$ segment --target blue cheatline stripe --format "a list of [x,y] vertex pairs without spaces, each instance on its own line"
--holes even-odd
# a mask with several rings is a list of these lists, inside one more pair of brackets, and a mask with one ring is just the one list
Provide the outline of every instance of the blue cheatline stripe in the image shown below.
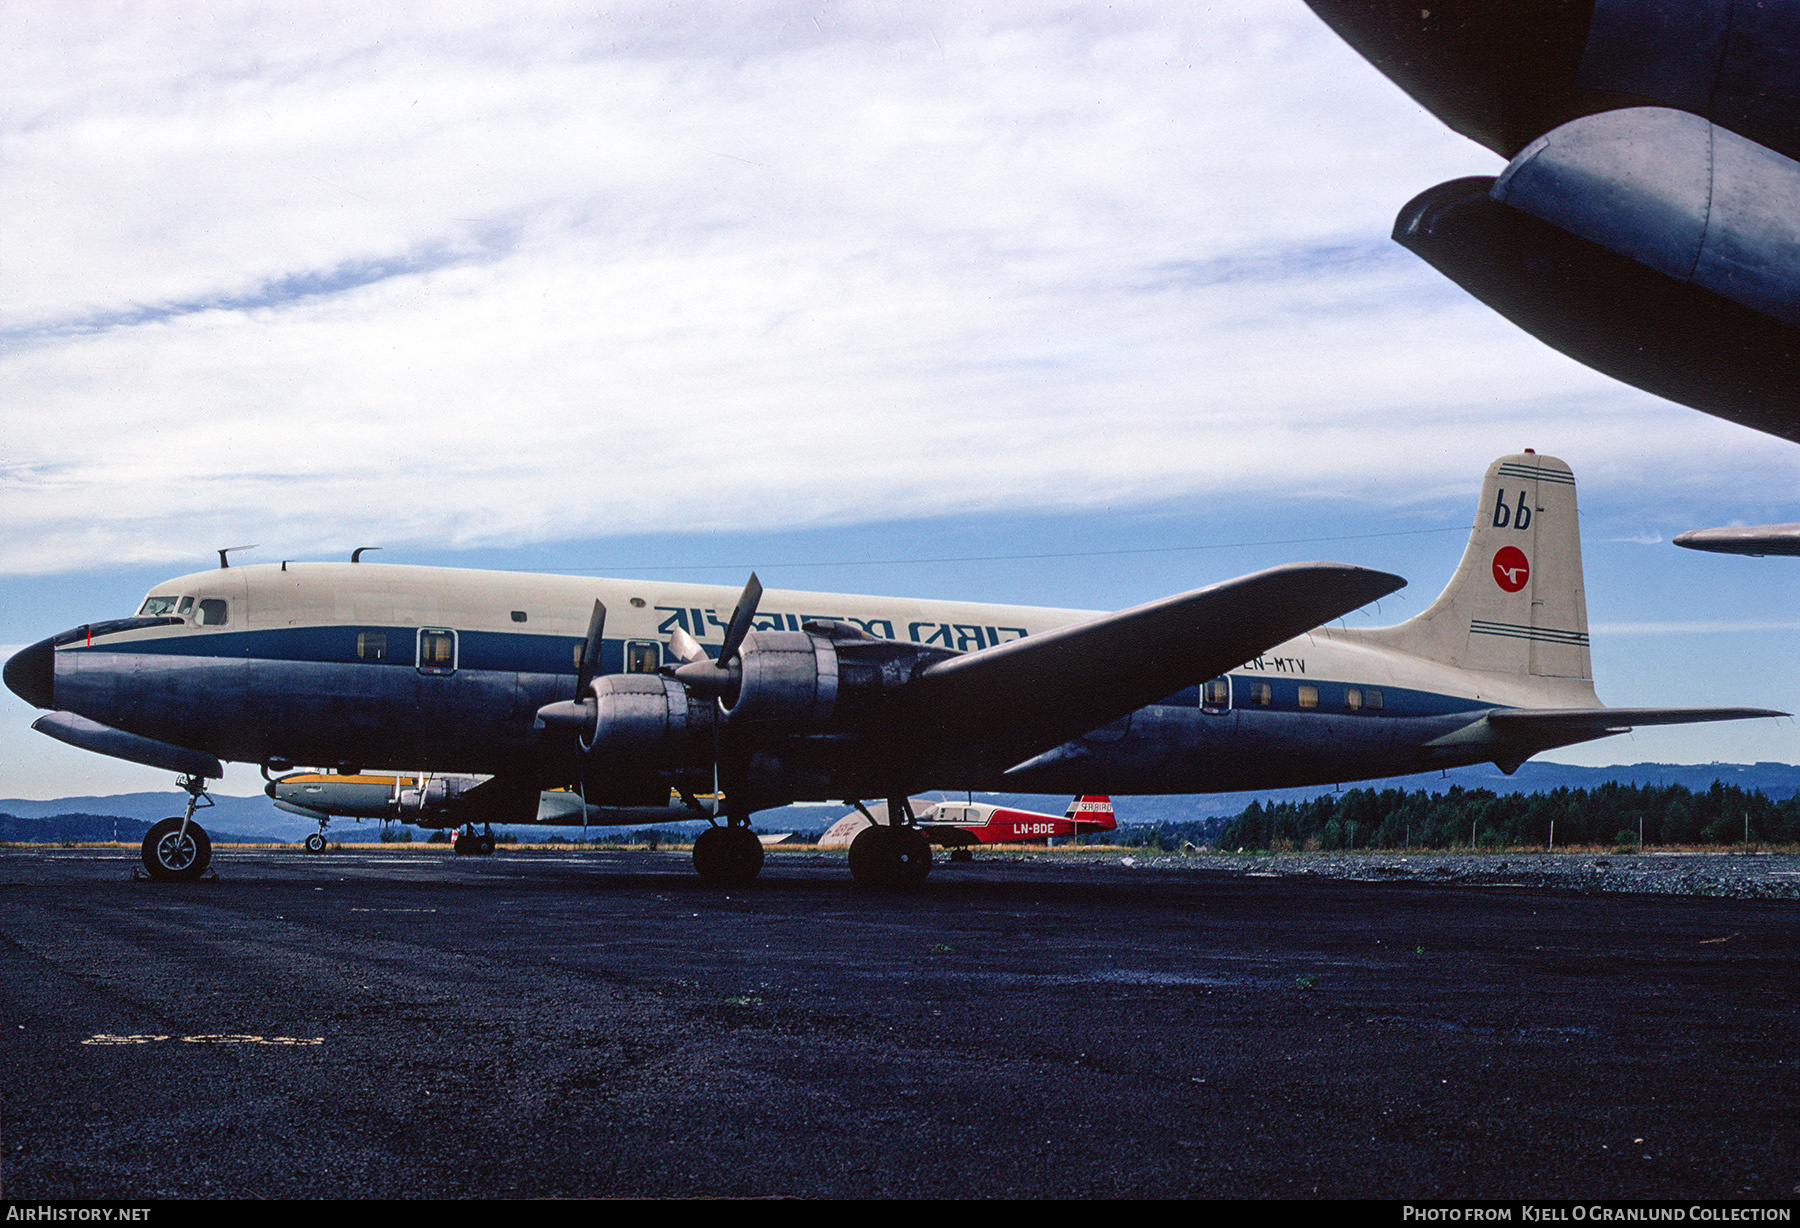
[[[58,651],[131,654],[152,657],[204,657],[355,666],[368,669],[416,667],[417,627],[339,624],[335,625],[244,631],[219,630],[128,641],[105,637],[91,646],[73,642]],[[1234,706],[1241,711],[1303,711],[1374,718],[1439,715],[1494,707],[1469,698],[1401,687],[1315,678],[1288,673],[1233,674]],[[578,637],[516,632],[458,631],[458,671],[511,672],[575,676],[573,648],[581,642]],[[1382,691],[1384,708],[1350,713],[1344,706],[1344,690],[1351,686]],[[625,639],[607,639],[603,645],[598,674],[623,673]],[[377,631],[387,634],[387,656],[377,661],[356,656],[358,634]],[[1198,707],[1198,687],[1189,687],[1154,706]],[[1250,683],[1269,683],[1272,701],[1268,708],[1248,702]],[[1317,709],[1298,709],[1298,686],[1316,686],[1320,696]],[[1542,637],[1577,633],[1538,633]]]
[[[418,627],[342,624],[249,631],[222,630],[127,641],[101,639],[92,645],[72,644],[61,651],[116,653],[149,656],[211,657],[316,663],[355,664],[371,668],[416,666]],[[575,675],[574,650],[583,637],[487,631],[458,631],[458,669]],[[380,659],[360,658],[357,654],[358,635],[369,631],[386,634],[386,656]],[[623,640],[608,639],[603,645],[600,672],[619,672],[623,667]]]
[[1501,465],[1497,472],[1499,476],[1543,481],[1571,485],[1575,485],[1575,480],[1571,472],[1550,468],[1539,468],[1516,464]]
[[1545,642],[1586,646],[1589,642],[1589,635],[1584,632],[1533,627],[1475,619],[1471,620],[1470,629],[1471,634],[1483,634]]

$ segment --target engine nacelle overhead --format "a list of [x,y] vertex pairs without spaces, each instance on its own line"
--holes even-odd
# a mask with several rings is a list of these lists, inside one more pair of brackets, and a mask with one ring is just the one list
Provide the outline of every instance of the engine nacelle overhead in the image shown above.
[[1346,41],[1445,123],[1512,161],[1497,181],[1453,180],[1419,195],[1399,213],[1393,237],[1514,323],[1576,360],[1649,392],[1738,423],[1800,442],[1800,126],[1800,4],[1793,0],[1732,4],[1703,0],[1452,0],[1424,5],[1397,0],[1306,0]]

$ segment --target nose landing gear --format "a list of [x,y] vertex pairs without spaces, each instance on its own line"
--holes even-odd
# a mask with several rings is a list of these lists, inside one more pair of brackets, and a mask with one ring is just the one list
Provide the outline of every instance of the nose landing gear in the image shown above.
[[144,837],[140,857],[150,878],[160,881],[190,882],[200,879],[209,869],[211,854],[210,839],[202,827],[193,821],[194,810],[214,805],[205,792],[205,778],[185,775],[177,782],[189,795],[184,814],[163,819],[151,827]]

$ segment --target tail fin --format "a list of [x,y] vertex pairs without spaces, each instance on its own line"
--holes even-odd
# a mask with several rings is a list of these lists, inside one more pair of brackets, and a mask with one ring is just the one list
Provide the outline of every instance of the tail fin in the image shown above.
[[1079,832],[1112,830],[1116,829],[1116,822],[1109,796],[1083,796],[1073,799],[1065,813],[1065,817],[1076,823]]
[[1428,609],[1402,625],[1361,633],[1366,640],[1461,669],[1592,682],[1575,483],[1572,472],[1562,460],[1529,452],[1500,458],[1488,467],[1465,555],[1448,586]]

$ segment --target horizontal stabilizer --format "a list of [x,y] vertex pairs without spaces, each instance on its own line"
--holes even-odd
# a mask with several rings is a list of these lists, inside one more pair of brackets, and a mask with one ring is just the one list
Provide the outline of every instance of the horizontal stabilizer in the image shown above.
[[1343,564],[1309,563],[1278,567],[1081,623],[931,664],[907,691],[911,728],[924,737],[928,755],[952,755],[965,764],[972,753],[990,767],[1005,768],[1097,728],[1186,687],[1227,672],[1275,646],[1405,586],[1401,577]]
[[1603,708],[1599,709],[1523,709],[1494,711],[1487,716],[1490,723],[1508,734],[1525,734],[1537,729],[1589,729],[1597,731],[1618,731],[1641,726],[1668,725],[1786,716],[1791,714],[1773,710],[1750,708]]
[[1504,742],[1537,744],[1543,749],[1630,730],[1635,727],[1697,723],[1728,720],[1781,717],[1791,714],[1774,710],[1747,708],[1581,708],[1573,709],[1497,709],[1475,721],[1429,743],[1427,747],[1451,747]]

